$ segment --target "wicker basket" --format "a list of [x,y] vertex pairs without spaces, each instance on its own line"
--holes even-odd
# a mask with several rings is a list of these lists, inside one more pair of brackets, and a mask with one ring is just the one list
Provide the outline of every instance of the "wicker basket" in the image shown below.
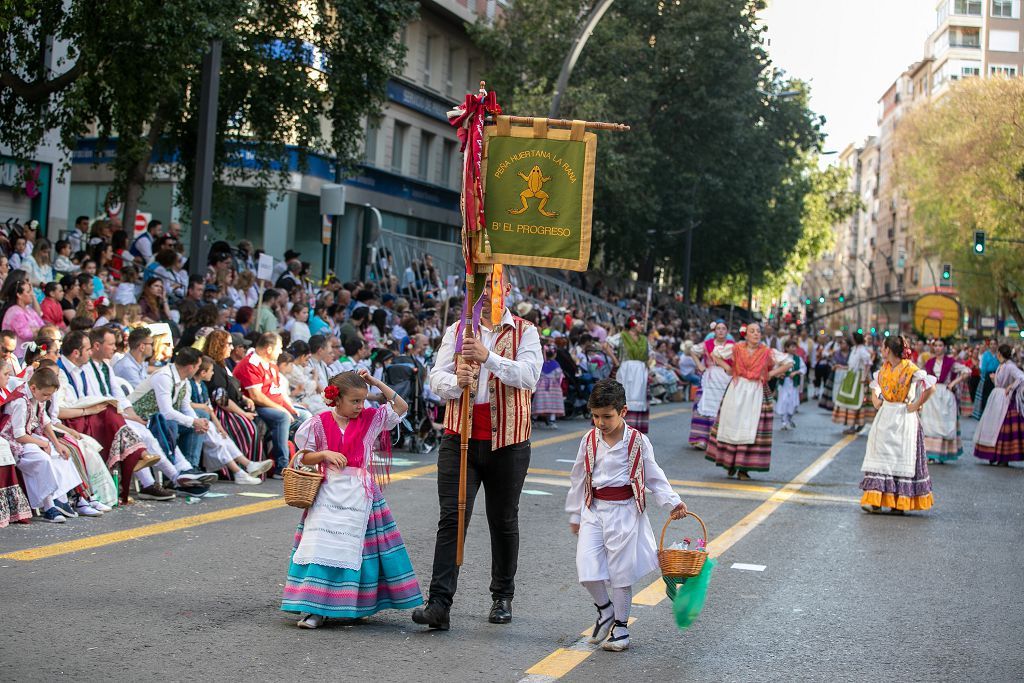
[[661,533],[658,551],[659,564],[663,575],[668,578],[689,578],[697,576],[701,571],[707,556],[706,546],[707,540],[707,531],[703,520],[696,514],[688,512],[686,516],[693,517],[700,523],[705,544],[705,550],[695,550],[665,549],[664,544],[666,532],[672,520],[671,516],[666,522]]
[[290,506],[302,509],[308,509],[313,503],[325,477],[323,465],[319,466],[317,471],[311,471],[295,468],[295,460],[303,454],[302,450],[294,455],[288,467],[282,471],[283,487],[285,502]]

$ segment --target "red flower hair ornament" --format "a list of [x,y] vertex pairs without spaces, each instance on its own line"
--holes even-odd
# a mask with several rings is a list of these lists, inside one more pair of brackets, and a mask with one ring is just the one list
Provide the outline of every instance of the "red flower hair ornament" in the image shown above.
[[332,407],[336,406],[340,391],[338,387],[330,384],[324,391],[325,402],[328,406]]

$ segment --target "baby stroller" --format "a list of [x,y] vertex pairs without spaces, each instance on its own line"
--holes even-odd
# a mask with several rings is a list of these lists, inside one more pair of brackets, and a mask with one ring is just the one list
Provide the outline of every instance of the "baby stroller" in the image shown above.
[[409,409],[402,421],[392,432],[392,442],[396,448],[403,447],[414,453],[429,453],[439,447],[440,433],[433,418],[436,414],[436,406],[430,406],[424,398],[424,378],[426,374],[425,368],[412,357],[405,355],[398,355],[383,371],[383,381],[407,402]]

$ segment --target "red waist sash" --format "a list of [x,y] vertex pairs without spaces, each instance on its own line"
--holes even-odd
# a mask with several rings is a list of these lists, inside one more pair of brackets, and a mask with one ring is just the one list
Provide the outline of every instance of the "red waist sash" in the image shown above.
[[593,496],[595,499],[609,501],[622,501],[631,499],[635,496],[631,485],[624,485],[622,486],[606,487],[593,489]]
[[[490,402],[484,403],[474,404],[472,419],[471,439],[490,441],[492,437],[491,428]],[[454,430],[446,429],[445,434],[458,434]]]

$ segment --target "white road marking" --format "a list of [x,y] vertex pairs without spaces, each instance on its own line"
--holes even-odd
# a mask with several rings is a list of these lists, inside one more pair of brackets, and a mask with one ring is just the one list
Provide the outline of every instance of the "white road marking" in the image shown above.
[[762,572],[766,569],[765,565],[750,564],[742,563],[733,563],[730,568],[735,569],[758,572]]

